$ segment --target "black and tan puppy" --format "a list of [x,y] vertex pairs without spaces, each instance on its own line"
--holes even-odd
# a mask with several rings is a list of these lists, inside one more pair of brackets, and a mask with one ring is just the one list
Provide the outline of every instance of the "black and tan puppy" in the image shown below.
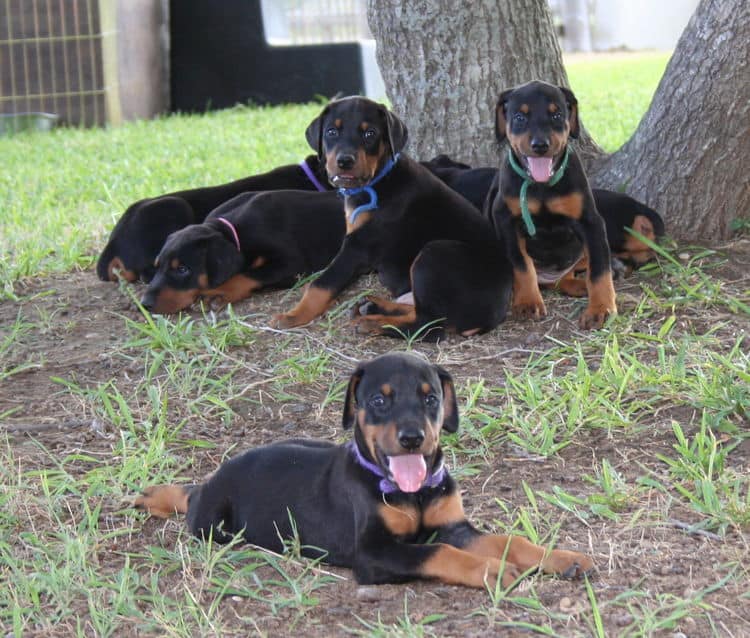
[[142,306],[155,313],[173,313],[185,308],[200,298],[221,306],[247,298],[255,291],[268,287],[291,287],[300,276],[309,275],[325,267],[338,251],[345,232],[341,201],[334,192],[319,193],[282,190],[257,193],[243,193],[214,210],[202,224],[191,225],[169,235],[156,260],[156,271],[142,299]]
[[155,273],[154,260],[159,253],[168,235],[191,224],[201,224],[213,209],[244,192],[287,189],[321,191],[331,189],[325,178],[325,171],[319,162],[317,156],[311,155],[299,164],[285,165],[264,173],[219,185],[185,190],[141,200],[132,204],[120,218],[111,233],[108,243],[100,255],[97,265],[97,274],[102,281],[117,281],[119,277],[131,282],[140,279],[149,282]]
[[307,140],[324,162],[329,180],[344,198],[347,232],[340,251],[326,269],[308,288],[296,308],[276,318],[282,328],[304,325],[324,313],[348,284],[363,270],[374,270],[396,301],[369,299],[368,314],[355,319],[360,332],[413,335],[419,332],[422,338],[438,339],[446,329],[466,335],[484,332],[496,326],[506,315],[510,290],[510,267],[489,223],[465,200],[402,151],[407,139],[407,129],[401,120],[383,105],[357,96],[332,101],[306,130]]
[[[662,217],[654,210],[624,193],[603,189],[591,188],[597,210],[605,221],[608,243],[612,256],[621,262],[620,269],[636,269],[654,259],[655,253],[652,248],[629,232],[628,228],[634,230],[647,239],[656,243],[665,235],[665,226]],[[484,210],[486,199],[492,188],[497,176],[497,168],[483,167],[472,168],[465,164],[452,160],[449,156],[442,154],[422,164],[454,190],[470,201],[479,211]]]
[[293,439],[253,449],[224,463],[204,484],[185,486],[165,485],[149,488],[134,503],[159,518],[185,512],[192,534],[224,543],[240,532],[246,541],[281,553],[284,541],[293,537],[295,526],[304,555],[323,558],[330,564],[352,568],[359,583],[394,583],[423,577],[471,587],[492,586],[499,576],[506,587],[527,570],[536,569],[566,577],[579,577],[593,569],[593,560],[582,553],[540,547],[520,537],[481,533],[466,520],[458,487],[445,468],[439,440],[441,428],[455,433],[459,419],[453,381],[447,372],[412,355],[391,352],[359,366],[348,383],[342,426],[355,429],[352,442],[343,446],[317,440]]
[[[520,316],[539,317],[547,313],[539,288],[540,284],[551,284],[574,296],[588,295],[588,306],[578,322],[582,328],[601,327],[608,316],[617,312],[605,223],[598,211],[581,163],[567,139],[578,135],[577,101],[571,90],[535,81],[501,93],[496,109],[496,135],[499,142],[508,139],[509,149],[498,173],[494,197],[488,208],[488,214],[498,234],[504,240],[513,269],[513,311]],[[587,273],[585,283],[574,277],[575,266],[585,258]]]

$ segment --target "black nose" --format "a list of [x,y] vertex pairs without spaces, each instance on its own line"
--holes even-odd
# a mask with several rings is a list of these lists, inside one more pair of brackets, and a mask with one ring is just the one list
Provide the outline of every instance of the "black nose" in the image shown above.
[[420,429],[410,429],[406,430],[399,431],[398,439],[400,444],[404,449],[411,450],[415,450],[421,445],[424,440],[424,432]]
[[350,154],[341,154],[337,156],[337,163],[338,167],[345,170],[350,169],[354,166],[355,162],[355,157]]
[[531,147],[533,151],[539,155],[543,155],[547,152],[549,148],[549,144],[547,140],[541,139],[531,139]]

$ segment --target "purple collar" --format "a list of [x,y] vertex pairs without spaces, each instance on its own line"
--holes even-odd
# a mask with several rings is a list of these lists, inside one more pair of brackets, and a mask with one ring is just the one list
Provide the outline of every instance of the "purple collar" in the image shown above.
[[319,192],[323,192],[328,190],[317,178],[310,168],[305,159],[298,164],[302,169],[310,181],[316,188]]
[[[352,453],[357,463],[362,467],[366,469],[380,478],[379,488],[382,493],[387,494],[401,491],[398,486],[388,479],[379,466],[365,459],[357,445],[354,441],[350,441],[347,446]],[[442,459],[438,468],[430,475],[425,480],[420,489],[437,487],[443,481],[446,471]]]

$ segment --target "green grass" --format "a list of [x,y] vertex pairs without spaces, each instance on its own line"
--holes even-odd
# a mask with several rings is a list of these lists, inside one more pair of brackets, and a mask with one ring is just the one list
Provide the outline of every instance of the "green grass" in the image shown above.
[[[133,286],[118,289],[124,304],[95,319],[68,307],[47,290],[28,297],[19,281],[29,276],[90,266],[117,216],[136,198],[199,184],[219,182],[299,159],[308,152],[302,135],[318,104],[268,109],[239,108],[203,116],[178,116],[101,131],[65,130],[0,139],[0,154],[11,169],[0,174],[0,272],[7,320],[0,328],[0,389],[4,396],[46,374],[65,409],[85,423],[85,430],[32,438],[16,436],[0,445],[0,580],[14,585],[0,588],[0,626],[6,635],[290,635],[327,624],[329,634],[404,636],[495,634],[514,629],[545,635],[711,635],[724,622],[736,636],[750,631],[737,610],[750,599],[746,555],[750,525],[750,490],[745,449],[750,416],[749,293],[746,281],[728,281],[721,273],[726,261],[720,249],[659,247],[659,261],[627,282],[621,313],[601,331],[583,334],[571,328],[584,303],[550,295],[549,304],[559,315],[543,324],[505,324],[489,335],[432,346],[354,337],[345,326],[354,295],[309,330],[279,331],[268,327],[266,314],[251,302],[238,311],[155,318],[138,309]],[[239,543],[220,548],[189,537],[182,521],[147,522],[124,499],[151,483],[194,480],[215,469],[217,463],[252,444],[295,435],[304,426],[331,440],[342,440],[340,413],[347,375],[357,360],[391,348],[417,350],[442,363],[455,375],[462,418],[459,433],[444,437],[447,463],[466,491],[467,511],[497,533],[515,533],[541,544],[591,543],[601,575],[588,583],[562,583],[534,575],[508,590],[490,584],[456,612],[451,588],[414,585],[370,607],[353,599],[353,583],[342,585],[318,564],[299,559],[300,538],[281,557]],[[568,67],[587,127],[611,151],[631,134],[655,87],[667,56],[652,54],[610,62],[573,62]],[[67,368],[34,346],[36,338],[85,334],[95,330],[107,333],[91,363]],[[0,408],[0,423],[46,417],[19,400]],[[671,590],[656,570],[690,559],[689,575]],[[359,611],[329,617],[327,597]],[[414,610],[417,588],[422,599],[436,601],[428,613]],[[722,558],[707,567],[692,556],[710,551]],[[293,303],[300,290],[273,296],[277,305]]]
[[614,152],[631,136],[648,107],[670,57],[669,53],[656,52],[631,55],[617,59],[582,60],[573,55],[566,63],[569,82],[579,102],[579,113],[581,120],[596,142],[606,151]]

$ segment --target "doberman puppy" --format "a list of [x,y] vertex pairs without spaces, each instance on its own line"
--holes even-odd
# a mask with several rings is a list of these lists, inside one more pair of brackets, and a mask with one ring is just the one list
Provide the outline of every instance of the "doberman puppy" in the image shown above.
[[370,298],[366,315],[355,318],[359,332],[411,336],[435,340],[447,330],[467,335],[488,331],[502,321],[507,311],[510,291],[510,269],[501,244],[494,236],[491,226],[470,204],[414,160],[401,152],[409,135],[403,122],[383,105],[357,95],[330,102],[306,130],[307,140],[325,164],[328,178],[344,198],[347,233],[338,254],[320,276],[310,284],[296,308],[275,318],[282,328],[304,325],[324,313],[353,278],[363,271],[376,271],[382,283],[397,300]]
[[155,262],[156,271],[141,301],[144,308],[157,313],[172,313],[187,307],[200,298],[207,300],[214,307],[236,302],[265,287],[291,287],[300,275],[309,275],[325,267],[336,254],[344,237],[345,229],[341,202],[335,192],[313,193],[308,191],[281,190],[241,194],[212,211],[203,223],[188,226],[169,235]]
[[[588,295],[588,306],[580,318],[579,325],[583,328],[601,327],[608,316],[617,312],[605,223],[597,209],[580,160],[567,141],[578,134],[577,100],[570,90],[535,81],[501,93],[496,108],[496,136],[499,143],[508,138],[509,148],[488,199],[487,213],[500,237],[504,240],[513,269],[513,310],[519,316],[537,318],[547,313],[539,288],[540,283],[553,284],[568,294],[576,296]],[[586,283],[574,277],[575,267],[584,257],[587,261]]]
[[180,191],[138,201],[129,206],[115,226],[97,264],[97,274],[102,281],[117,281],[119,276],[130,282],[142,279],[148,283],[155,273],[154,260],[159,253],[168,235],[191,224],[202,223],[211,210],[243,192],[288,189],[324,191],[330,189],[325,176],[325,171],[315,155],[311,155],[299,164],[285,165],[264,173],[219,185]]
[[[597,210],[605,221],[608,243],[612,255],[619,260],[618,269],[625,270],[634,270],[655,258],[655,253],[648,245],[630,233],[628,229],[634,230],[652,242],[657,242],[665,235],[665,226],[662,218],[657,212],[626,194],[604,189],[591,188]],[[497,176],[498,168],[488,167],[473,168],[442,154],[422,164],[454,190],[466,198],[480,211],[484,209],[487,197]]]
[[352,442],[340,446],[320,440],[294,439],[256,448],[226,462],[205,482],[198,485],[163,485],[149,488],[135,500],[135,506],[163,519],[177,512],[187,514],[187,525],[194,535],[225,544],[240,532],[246,541],[281,553],[284,541],[298,533],[304,556],[322,558],[330,564],[352,568],[358,583],[394,583],[421,578],[474,587],[492,586],[499,576],[507,587],[528,570],[536,569],[569,578],[582,576],[594,568],[592,558],[578,552],[545,548],[516,536],[484,534],[465,518],[459,490],[444,464],[439,439],[441,429],[455,433],[459,418],[453,381],[447,371],[406,353],[390,353],[359,365],[349,380],[343,415],[344,429],[354,428]]

